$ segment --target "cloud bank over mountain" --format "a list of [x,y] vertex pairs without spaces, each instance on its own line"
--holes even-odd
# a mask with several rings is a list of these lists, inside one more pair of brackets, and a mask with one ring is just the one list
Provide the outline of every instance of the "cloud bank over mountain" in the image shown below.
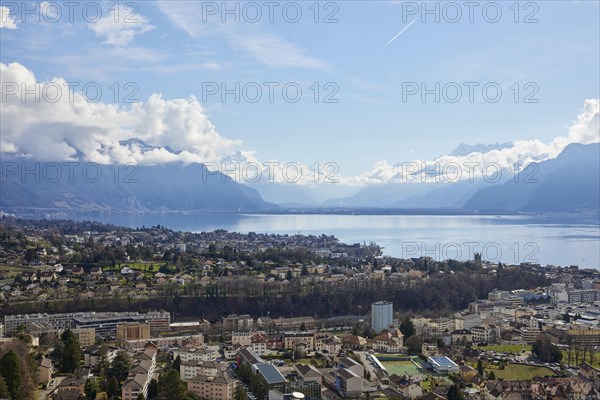
[[[80,90],[73,90],[63,78],[54,78],[47,82],[39,82],[31,70],[17,62],[8,64],[0,63],[3,111],[0,125],[2,132],[0,145],[2,153],[43,161],[71,161],[80,160],[106,164],[115,162],[151,165],[179,162],[185,164],[197,163],[234,164],[254,163],[261,169],[262,183],[273,177],[268,172],[274,168],[260,162],[252,151],[243,148],[240,140],[226,138],[218,133],[199,101],[194,97],[167,100],[159,93],[152,94],[146,101],[134,103],[128,108],[119,105],[88,101]],[[548,144],[537,140],[517,140],[499,145],[463,145],[451,154],[428,160],[415,160],[394,164],[383,161],[378,162],[371,171],[355,176],[334,176],[340,184],[360,186],[376,184],[433,181],[443,174],[447,182],[482,177],[490,165],[500,169],[521,169],[529,163],[556,158],[565,147],[572,143],[588,144],[600,142],[600,99],[586,99],[581,111],[564,136],[557,137]],[[314,171],[304,165],[296,164],[291,174],[295,177],[297,167],[302,171],[298,183],[315,184]],[[275,169],[274,182],[286,181],[281,167],[286,163],[282,161]],[[26,91],[36,91],[39,99]]]
[[[70,90],[68,82],[61,78],[54,78],[47,82],[38,82],[32,72],[20,63],[0,64],[3,108],[1,148],[3,152],[44,161],[84,160],[101,164],[118,163],[158,164],[179,161],[185,163],[219,161],[222,157],[241,145],[240,141],[227,139],[218,134],[201,105],[194,96],[183,99],[164,100],[159,92],[151,95],[146,101],[132,104],[130,109],[111,104],[87,101],[81,90]],[[123,145],[119,142],[137,138],[155,148],[144,152],[137,144]],[[37,92],[39,101],[31,94],[25,94],[24,89]],[[176,152],[166,150],[167,145]]]

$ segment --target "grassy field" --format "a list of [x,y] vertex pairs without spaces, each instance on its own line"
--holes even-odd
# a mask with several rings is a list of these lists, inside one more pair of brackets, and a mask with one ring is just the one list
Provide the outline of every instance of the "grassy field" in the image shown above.
[[485,350],[497,352],[510,353],[519,354],[524,349],[527,351],[531,351],[531,345],[490,345],[486,346],[481,346],[475,347],[480,350]]
[[424,376],[423,372],[418,369],[411,361],[385,361],[381,362],[388,371],[390,375],[395,374],[400,376],[405,375],[419,375]]
[[[571,352],[571,358],[572,359],[568,360],[568,353],[566,350],[562,350],[563,357],[562,362],[562,363],[572,365],[576,364],[575,352],[573,349]],[[598,367],[596,368],[600,367],[600,353],[599,355],[597,351],[594,357],[594,359],[593,366]],[[582,363],[582,353],[581,351],[579,359],[579,363]],[[586,362],[589,363],[589,355],[587,355],[586,358]]]
[[[496,365],[484,363],[484,367],[485,375],[491,371],[493,371],[497,379],[502,379],[506,381],[525,380],[530,380],[536,377],[555,376],[555,374],[550,368],[534,366],[529,365],[515,364],[510,363],[506,365],[505,369],[501,369]],[[476,362],[471,366],[476,367]]]

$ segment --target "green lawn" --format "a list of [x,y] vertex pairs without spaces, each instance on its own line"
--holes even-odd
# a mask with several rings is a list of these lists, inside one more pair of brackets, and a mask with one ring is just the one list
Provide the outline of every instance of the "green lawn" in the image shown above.
[[[575,350],[571,350],[571,358],[572,359],[568,360],[568,353],[566,350],[562,350],[563,357],[562,359],[562,363],[572,365],[576,365]],[[598,367],[600,367],[600,354],[596,353],[594,359],[593,366]],[[582,354],[583,352],[581,350],[579,360],[580,365],[583,361],[582,360]],[[589,363],[589,355],[586,355],[586,362]]]
[[[531,380],[536,377],[555,376],[555,374],[550,368],[510,363],[503,369],[501,369],[496,365],[484,363],[485,377],[491,371],[493,371],[497,379],[502,379],[506,381],[525,380]],[[476,368],[476,363],[472,366]]]
[[390,375],[395,374],[400,376],[407,375],[419,375],[424,376],[423,372],[418,369],[411,361],[383,361],[382,363],[388,371]]

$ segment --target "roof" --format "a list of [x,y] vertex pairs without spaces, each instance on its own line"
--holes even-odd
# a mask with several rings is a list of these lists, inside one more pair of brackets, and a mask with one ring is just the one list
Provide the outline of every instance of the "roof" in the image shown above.
[[190,380],[190,381],[199,382],[210,382],[214,384],[229,384],[235,382],[236,380],[226,375],[217,377],[212,376],[198,375]]
[[321,374],[316,368],[311,365],[303,364],[296,364],[295,366],[299,373],[303,376],[311,375],[314,376],[321,376]]
[[456,363],[449,358],[444,356],[431,356],[433,357],[428,357],[428,362],[430,362],[434,368],[438,367],[453,368],[457,368],[458,366]]
[[51,368],[52,366],[52,362],[49,358],[45,358],[45,357],[41,359],[39,363],[39,366],[47,368]]
[[347,379],[356,378],[360,378],[359,376],[352,371],[344,368],[338,370],[338,373],[342,378]]
[[264,363],[259,363],[255,365],[255,366],[268,384],[270,385],[280,383],[285,383],[286,381],[285,377],[282,375],[276,367],[270,364]]
[[135,377],[130,377],[124,382],[123,387],[124,388],[130,388],[128,387],[137,388],[142,388],[144,385],[147,379],[147,374],[143,374],[139,373],[134,376]]
[[350,366],[361,365],[353,359],[348,357],[343,357],[339,359],[339,363],[348,366],[352,367]]

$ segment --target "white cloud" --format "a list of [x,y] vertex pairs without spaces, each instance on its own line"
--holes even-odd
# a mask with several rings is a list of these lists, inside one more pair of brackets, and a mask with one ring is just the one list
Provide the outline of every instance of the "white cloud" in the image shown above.
[[8,7],[2,6],[0,6],[0,29],[17,29],[16,21],[14,17],[10,15],[10,11]]
[[[220,136],[206,115],[202,106],[194,97],[182,99],[164,100],[160,94],[153,94],[144,102],[135,104],[128,110],[116,105],[99,102],[88,102],[80,92],[69,94],[67,85],[63,79],[55,78],[48,82],[37,82],[33,73],[21,64],[16,63],[6,64],[0,63],[3,110],[0,125],[2,133],[1,148],[3,152],[26,156],[42,161],[84,160],[106,164],[113,162],[133,162],[143,164],[181,161],[185,163],[217,161],[240,146],[241,142]],[[137,138],[154,147],[151,151],[144,151],[135,145],[123,145],[119,142],[133,138]],[[40,96],[39,102],[31,95],[24,98],[21,94],[22,84],[29,90],[35,87]],[[59,87],[62,95],[54,102]]]
[[481,177],[485,167],[489,168],[487,172],[491,173],[496,168],[519,170],[531,162],[538,162],[557,157],[567,145],[574,143],[586,144],[600,142],[600,99],[586,99],[583,108],[568,130],[567,136],[561,136],[557,137],[547,144],[537,140],[518,140],[513,142],[511,146],[483,153],[475,152],[462,156],[444,156],[431,160],[413,160],[392,165],[384,161],[377,162],[371,170],[358,176],[341,178],[341,182],[345,184],[354,185],[413,182],[435,182],[436,177],[423,171],[435,171],[442,173],[447,172],[441,180],[447,182],[452,182],[459,178],[454,166],[459,166],[462,171],[461,179],[467,179]]
[[89,24],[90,28],[94,31],[97,36],[105,39],[104,43],[115,46],[122,47],[129,45],[136,37],[155,28],[148,21],[144,16],[137,14],[131,14],[131,10],[127,9],[126,5],[115,5],[119,7],[118,12],[110,12],[95,23]]
[[[129,110],[113,104],[88,102],[79,91],[69,96],[65,80],[56,77],[48,82],[38,82],[32,71],[18,63],[0,64],[3,112],[0,122],[0,147],[2,152],[26,156],[42,161],[84,160],[107,164],[113,162],[147,164],[178,162],[218,163],[224,173],[223,163],[237,165],[229,175],[247,183],[251,180],[236,174],[245,165],[252,162],[261,169],[262,182],[287,182],[294,181],[300,167],[302,178],[297,183],[315,184],[315,171],[305,165],[276,160],[261,162],[253,151],[241,150],[241,141],[224,138],[217,132],[202,106],[194,97],[166,100],[159,94],[153,94],[144,102],[134,104]],[[557,137],[547,144],[537,140],[515,141],[509,146],[483,153],[475,152],[462,156],[444,156],[431,160],[417,160],[393,165],[383,161],[376,163],[372,170],[357,176],[343,177],[336,173],[332,176],[344,185],[363,185],[423,180],[428,175],[419,170],[424,166],[441,172],[445,166],[457,165],[466,170],[468,165],[473,165],[473,177],[481,176],[481,167],[494,163],[501,168],[513,168],[516,163],[523,166],[531,162],[554,158],[570,143],[594,143],[600,141],[600,99],[588,99],[565,136]],[[22,99],[21,84],[30,90],[35,86],[39,94],[47,93],[37,102],[31,94]],[[320,165],[319,182],[332,171],[331,166]],[[62,87],[62,95],[57,102],[48,101],[54,97],[54,87]],[[124,144],[120,142],[137,138],[151,147],[146,148],[134,141]],[[462,179],[470,178],[471,174],[463,173]],[[453,169],[446,171],[453,178]]]

